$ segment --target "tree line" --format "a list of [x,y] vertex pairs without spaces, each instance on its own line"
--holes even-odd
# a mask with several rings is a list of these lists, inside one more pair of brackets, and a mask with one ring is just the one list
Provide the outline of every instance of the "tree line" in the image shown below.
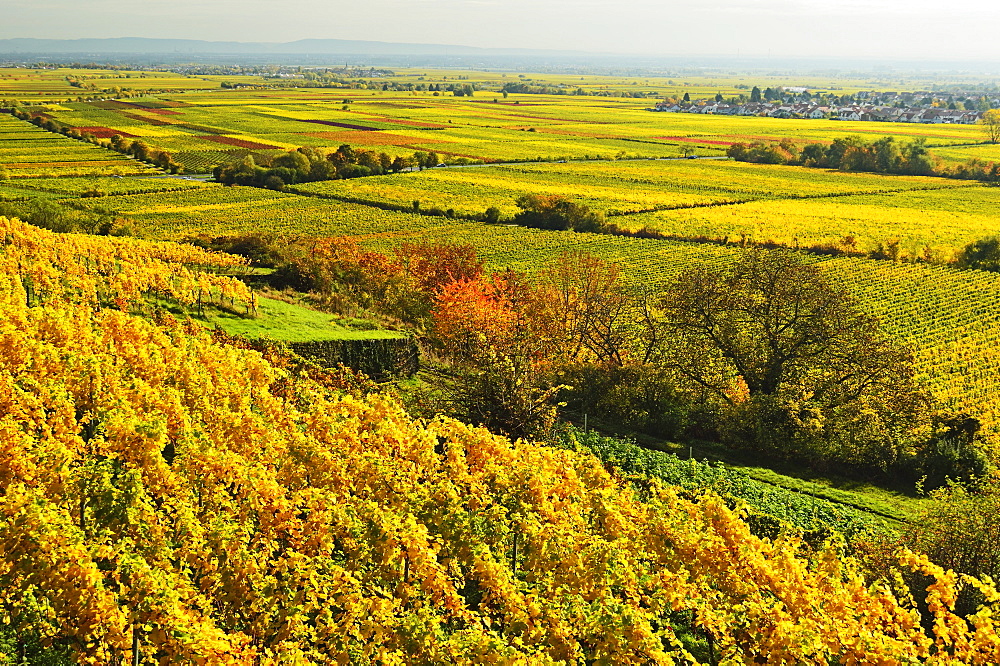
[[243,185],[268,188],[281,191],[287,185],[309,182],[362,177],[395,173],[414,168],[424,169],[438,166],[440,159],[438,153],[418,151],[411,156],[391,156],[386,153],[354,148],[345,144],[329,154],[309,147],[304,147],[273,157],[258,155],[248,155],[241,160],[217,166],[213,172],[216,181],[230,185]]
[[839,137],[829,144],[817,143],[799,144],[787,138],[779,142],[736,142],[726,150],[726,155],[738,161],[768,164],[778,164],[835,169],[847,171],[910,175],[936,176],[992,182],[1000,182],[1000,164],[984,162],[975,158],[954,167],[946,167],[929,152],[924,139],[903,142],[891,137],[870,140],[857,136]]

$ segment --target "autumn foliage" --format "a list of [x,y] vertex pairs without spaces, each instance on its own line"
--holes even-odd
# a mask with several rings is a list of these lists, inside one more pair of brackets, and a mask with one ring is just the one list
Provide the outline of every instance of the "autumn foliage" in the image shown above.
[[349,237],[306,238],[283,249],[275,279],[278,286],[289,286],[299,291],[310,292],[326,307],[335,311],[374,308],[385,314],[419,327],[428,316],[433,299],[440,290],[452,282],[480,278],[484,269],[472,246],[446,243],[403,243],[392,256],[366,249],[355,239]]
[[[989,583],[961,579],[904,550],[895,555],[903,565],[928,575],[925,617],[886,580],[869,584],[835,548],[813,553],[794,539],[765,540],[753,537],[740,515],[709,494],[685,498],[651,480],[634,487],[614,477],[591,455],[509,440],[448,418],[417,422],[386,396],[351,397],[274,365],[256,351],[215,343],[209,335],[177,323],[158,324],[88,298],[89,285],[106,280],[82,260],[72,276],[50,264],[54,279],[43,300],[27,300],[22,269],[27,246],[40,251],[31,275],[41,275],[54,236],[5,220],[0,256],[0,627],[69,648],[81,663],[124,664],[135,651],[140,663],[254,664],[553,663],[886,663],[997,663],[1000,641],[989,605],[966,620],[952,611],[959,584],[979,586],[990,605],[1000,598]],[[488,286],[457,283],[496,310],[502,325],[518,321],[518,289],[502,280]],[[183,272],[161,246],[135,244],[122,271],[164,262],[163,284],[175,284]],[[65,237],[96,256],[122,251],[111,240]],[[492,331],[483,317],[484,332],[503,342],[509,328]]]

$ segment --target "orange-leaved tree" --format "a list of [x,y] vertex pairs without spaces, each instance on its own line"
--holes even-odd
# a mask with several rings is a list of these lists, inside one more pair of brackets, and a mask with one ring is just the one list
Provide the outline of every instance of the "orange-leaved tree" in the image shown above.
[[447,243],[403,243],[391,256],[362,247],[356,239],[348,237],[306,238],[297,242],[286,252],[287,262],[277,272],[275,281],[301,291],[313,293],[324,306],[336,311],[369,310],[402,320],[419,328],[426,324],[434,295],[452,281],[477,279],[482,273],[482,263],[472,246]]
[[418,289],[429,294],[435,294],[451,282],[476,280],[483,274],[483,263],[473,245],[442,242],[432,243],[414,243],[404,242],[395,251],[397,263],[414,278]]
[[457,412],[472,422],[513,437],[537,436],[546,431],[554,419],[553,397],[558,390],[557,386],[545,386],[543,376],[554,357],[551,353],[556,335],[544,293],[516,272],[509,271],[478,279],[455,282],[445,286],[438,294],[433,312],[434,333],[443,354],[451,360],[458,371],[458,377],[452,387],[452,399]]

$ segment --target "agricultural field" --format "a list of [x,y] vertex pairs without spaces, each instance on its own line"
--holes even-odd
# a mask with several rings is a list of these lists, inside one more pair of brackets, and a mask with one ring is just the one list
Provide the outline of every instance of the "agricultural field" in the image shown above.
[[967,162],[974,159],[984,162],[1000,162],[1000,144],[990,144],[977,143],[966,145],[959,145],[933,149],[933,153],[935,157],[939,158],[944,165],[951,166]]
[[157,173],[154,169],[113,151],[47,131],[6,114],[0,114],[0,174],[10,179],[49,177],[76,177],[85,176],[146,174]]
[[621,157],[676,157],[692,152],[701,156],[719,156],[734,142],[765,141],[829,142],[851,134],[875,138],[886,135],[902,140],[925,140],[947,165],[975,155],[986,160],[998,152],[986,144],[980,127],[961,125],[924,125],[701,115],[650,112],[651,99],[567,95],[501,94],[487,89],[470,98],[426,91],[403,92],[375,90],[310,88],[271,90],[198,90],[99,102],[70,102],[31,108],[75,128],[105,138],[115,134],[140,138],[156,148],[170,152],[190,170],[209,170],[214,166],[252,153],[271,154],[303,146],[329,151],[344,143],[400,155],[420,150],[437,152],[446,162],[463,158],[485,162],[578,160]]
[[193,190],[218,186],[169,176],[149,175],[126,177],[99,177],[21,178],[0,185],[0,190],[8,186],[14,189],[35,192],[49,193],[66,197],[81,197],[96,198],[110,196]]
[[[846,135],[924,140],[946,164],[966,155],[988,160],[996,153],[977,127],[723,117],[648,112],[649,100],[612,97],[478,93],[472,98],[373,90],[287,89],[189,91],[113,101],[38,105],[37,112],[105,139],[117,133],[168,151],[191,171],[251,155],[273,155],[302,145],[329,151],[344,143],[399,155],[435,150],[446,162],[461,157],[483,162],[516,162],[298,185],[287,193],[156,178],[94,178],[117,167],[148,175],[152,170],[120,155],[0,115],[0,160],[9,179],[0,189],[2,198],[73,198],[78,204],[127,217],[146,238],[179,238],[259,232],[284,236],[351,235],[378,249],[389,249],[403,240],[445,240],[475,244],[492,267],[535,271],[568,249],[581,249],[621,264],[632,288],[657,288],[693,264],[724,264],[738,256],[738,238],[806,245],[850,241],[860,251],[897,239],[901,254],[947,260],[965,243],[997,233],[995,217],[1000,190],[958,180],[848,173],[717,160],[621,159],[676,157],[691,151],[702,157],[719,156],[733,142],[763,140],[829,141]],[[948,406],[984,414],[995,424],[1000,398],[995,350],[1000,323],[1000,283],[992,274],[897,262],[812,257],[832,279],[846,286],[866,310],[881,317],[889,331],[914,345],[920,374]],[[473,216],[494,205],[509,217],[522,194],[561,194],[600,210],[623,229],[649,228],[680,237],[729,237],[730,246],[523,229],[384,210],[377,206],[436,208]],[[441,80],[473,81],[477,75],[437,72]],[[609,78],[580,81],[580,86],[623,85]],[[502,76],[480,72],[481,83],[502,84]],[[399,75],[431,83],[431,75],[414,71]],[[84,199],[80,195],[95,188],[107,196]]]
[[775,242],[790,246],[807,246],[831,244],[849,249],[867,252],[887,243],[897,243],[902,255],[948,261],[968,243],[994,235],[999,231],[995,212],[1000,204],[1000,190],[994,187],[965,185],[929,189],[827,197],[807,200],[781,197],[735,205],[661,211],[613,218],[622,229],[636,230],[646,228],[677,236],[739,239],[743,236],[754,242]]
[[377,204],[384,203],[406,206],[420,200],[422,208],[452,209],[463,214],[481,214],[486,207],[497,206],[507,216],[517,213],[516,198],[526,194],[556,195],[569,197],[616,218],[612,221],[628,229],[637,226],[631,220],[648,217],[631,214],[654,210],[719,205],[763,200],[817,198],[970,186],[970,183],[939,178],[841,172],[774,165],[760,165],[724,160],[622,160],[547,164],[492,165],[487,167],[443,168],[367,178],[310,183],[290,187],[294,192]]
[[406,337],[402,332],[379,329],[359,329],[352,326],[353,320],[343,318],[285,301],[258,296],[255,317],[246,317],[234,312],[212,307],[205,307],[204,318],[196,321],[208,328],[220,328],[231,335],[241,335],[252,338],[263,338],[284,342],[309,342],[333,340],[368,340]]
[[42,103],[71,100],[83,96],[91,96],[104,92],[113,93],[143,91],[160,91],[219,88],[220,84],[214,81],[167,72],[126,71],[120,70],[53,68],[34,69],[22,68],[0,68],[0,99],[12,99],[27,103]]
[[45,191],[22,188],[17,186],[17,181],[7,180],[0,180],[0,202],[12,202],[26,201],[38,199],[57,200],[65,198],[65,195]]
[[260,232],[278,234],[287,237],[315,235],[358,235],[396,231],[413,231],[451,223],[447,218],[422,216],[381,210],[372,207],[316,198],[310,198],[245,187],[212,186],[182,191],[108,197],[80,200],[84,205],[128,218],[136,223],[140,234],[147,237],[176,240],[199,235],[230,235]]
[[819,264],[827,278],[849,290],[866,311],[879,317],[887,331],[909,343],[915,353],[917,369],[938,400],[955,410],[969,412],[994,427],[1000,423],[1000,356],[996,353],[1000,339],[1000,276],[994,273],[937,266],[847,258],[839,258]]
[[[632,131],[617,132],[569,119],[509,116],[497,111],[504,103],[473,102],[469,108],[456,107],[449,99],[427,96],[417,115],[406,113],[411,101],[396,94],[364,99],[366,106],[341,104],[353,91],[276,95],[267,91],[251,93],[228,91],[214,95],[172,96],[169,108],[147,98],[110,102],[70,103],[43,111],[47,117],[102,138],[118,134],[128,138],[139,138],[159,149],[169,151],[185,166],[205,169],[252,153],[272,154],[302,146],[331,150],[344,143],[403,156],[419,150],[437,152],[445,159],[465,158],[480,161],[512,161],[627,156],[666,157],[681,155],[686,147],[674,142],[631,140]],[[721,149],[705,145],[705,151],[721,155]],[[576,111],[577,115],[587,116],[585,107]],[[546,130],[543,125],[567,125]],[[515,103],[505,105],[521,111]]]

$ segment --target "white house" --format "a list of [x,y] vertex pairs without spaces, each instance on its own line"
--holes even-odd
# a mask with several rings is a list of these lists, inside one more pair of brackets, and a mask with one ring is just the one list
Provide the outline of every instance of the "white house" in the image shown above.
[[860,107],[846,107],[839,110],[837,119],[847,121],[860,121],[862,118],[862,113]]
[[661,102],[656,105],[655,110],[661,112],[678,112],[682,110],[678,104],[674,103],[670,104],[671,103]]

